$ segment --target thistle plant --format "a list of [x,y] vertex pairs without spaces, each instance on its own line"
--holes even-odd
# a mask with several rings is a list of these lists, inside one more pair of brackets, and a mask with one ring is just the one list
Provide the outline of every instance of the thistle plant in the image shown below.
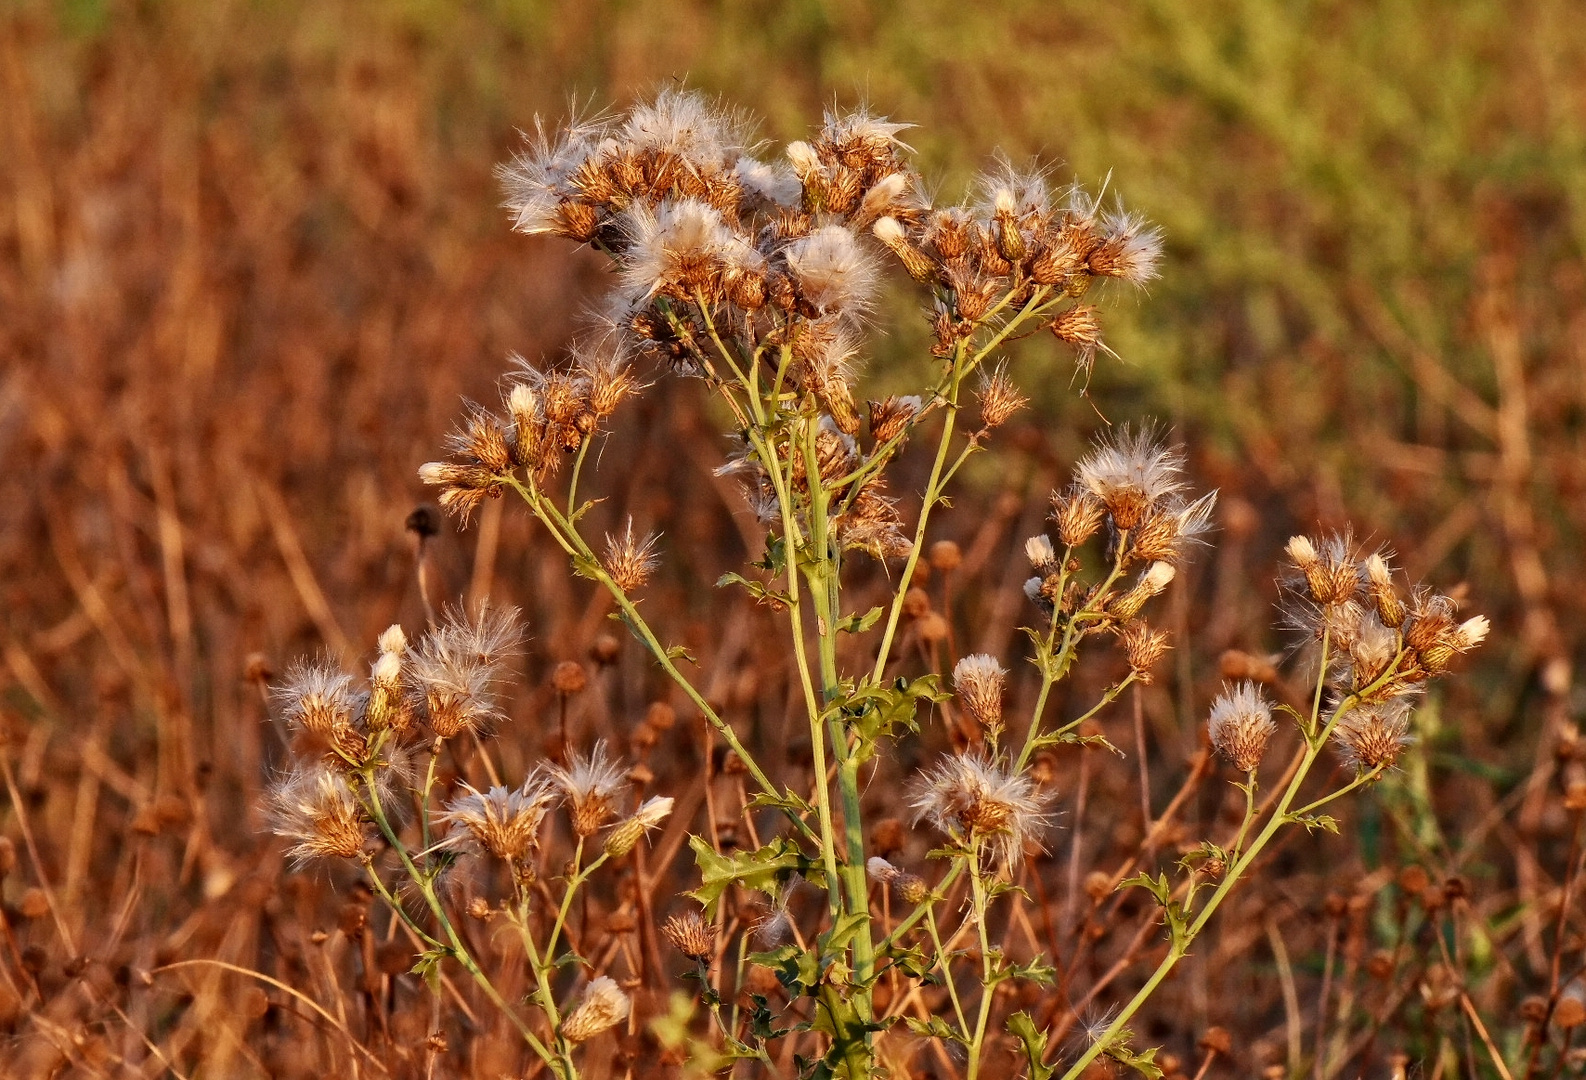
[[[1447,597],[1401,589],[1386,559],[1342,536],[1290,542],[1287,613],[1306,638],[1315,678],[1301,706],[1272,701],[1255,682],[1230,686],[1210,710],[1206,738],[1236,772],[1247,810],[1234,835],[1204,839],[1172,870],[1156,869],[1149,837],[1130,876],[1107,878],[1102,889],[1142,887],[1159,903],[1167,950],[1139,988],[1060,1066],[1048,1010],[1016,1006],[1069,992],[1077,973],[1015,935],[1031,866],[1073,810],[1047,780],[1051,756],[1113,746],[1094,724],[1129,687],[1147,683],[1171,641],[1150,623],[1154,603],[1210,534],[1216,494],[1192,492],[1183,454],[1151,426],[1121,426],[1074,466],[1072,482],[1051,495],[1050,532],[1027,540],[1028,652],[1039,686],[1028,716],[1005,713],[1011,660],[978,653],[932,671],[904,643],[932,639],[930,599],[917,588],[934,520],[966,462],[1024,405],[1009,347],[1037,331],[1066,342],[1083,374],[1105,352],[1099,298],[1156,277],[1162,238],[1141,218],[1040,171],[997,164],[962,204],[935,206],[910,164],[904,126],[862,110],[828,113],[817,135],[769,157],[744,118],[694,94],[668,91],[630,111],[544,131],[502,173],[515,229],[583,243],[610,257],[617,281],[565,362],[520,367],[505,378],[500,409],[470,407],[444,459],[422,467],[444,506],[465,520],[484,499],[517,496],[566,554],[574,572],[609,593],[619,618],[721,742],[744,779],[747,850],[692,837],[698,884],[660,933],[692,965],[697,1013],[686,1005],[654,1022],[655,1037],[702,1070],[855,1077],[910,1074],[909,1057],[928,1045],[942,1068],[970,1078],[1008,1074],[1016,1048],[1030,1077],[1077,1077],[1100,1055],[1157,1075],[1153,1049],[1136,1047],[1128,1025],[1282,830],[1334,827],[1324,808],[1392,768],[1406,741],[1413,697],[1486,634],[1484,619],[1456,620]],[[534,771],[520,786],[435,793],[440,744],[492,726],[489,680],[507,635],[492,616],[435,630],[411,654],[385,644],[366,699],[334,672],[304,675],[290,696],[287,718],[315,736],[318,760],[282,785],[284,807],[324,806],[327,836],[283,813],[302,854],[355,857],[424,947],[424,971],[454,959],[513,1020],[528,1047],[560,1076],[577,1073],[576,1043],[628,1016],[623,991],[561,935],[573,893],[666,807],[624,808],[621,775],[602,752]],[[641,594],[658,565],[655,540],[627,526],[597,544],[583,524],[594,505],[586,482],[603,429],[657,371],[696,379],[730,419],[721,473],[738,478],[766,537],[760,560],[719,581],[779,613],[811,751],[808,774],[764,763],[688,672],[690,656],[641,610]],[[465,851],[497,861],[509,883],[500,916],[519,930],[534,983],[529,1011],[500,994],[457,932],[439,881]],[[892,267],[921,291],[932,340],[914,395],[865,398],[860,364],[882,277]],[[939,718],[953,727],[956,750],[924,764],[906,790],[914,823],[937,843],[924,865],[897,865],[863,810],[865,786],[877,764]],[[540,830],[555,804],[567,806],[574,848],[557,914],[537,916]],[[1053,693],[1084,653],[1106,647],[1122,658],[1122,674],[1073,717],[1054,716]],[[931,467],[917,503],[889,487],[893,467],[915,442],[925,442]],[[859,608],[851,585],[863,561],[883,562],[892,585],[881,603]],[[423,905],[410,912],[365,841],[378,833]],[[1299,738],[1289,767],[1262,782],[1266,752],[1285,727]],[[1351,776],[1319,792],[1311,774],[1331,744]],[[349,703],[330,719],[306,703],[331,689]],[[417,811],[406,831],[391,813],[396,801]],[[596,977],[573,988],[559,973],[566,967]],[[607,830],[593,860],[585,845]]]
[[[292,732],[293,764],[271,793],[275,831],[296,841],[290,853],[298,860],[346,860],[359,864],[368,885],[404,926],[417,952],[412,971],[438,987],[443,959],[455,962],[517,1029],[528,1048],[557,1076],[577,1076],[576,1047],[629,1017],[629,996],[613,979],[581,970],[570,986],[561,976],[560,951],[567,947],[568,916],[581,889],[605,865],[623,860],[670,812],[673,800],[661,796],[630,806],[625,775],[599,743],[586,755],[571,754],[566,764],[542,763],[517,786],[498,783],[480,739],[504,719],[496,687],[522,635],[516,611],[487,609],[471,620],[456,614],[411,645],[399,625],[380,636],[378,656],[364,685],[327,663],[300,667],[278,689],[282,719]],[[487,953],[466,927],[463,915],[509,928],[521,944],[525,970],[518,977],[539,1021],[532,1024],[479,958]],[[574,851],[560,875],[560,896],[544,883],[555,876],[547,839],[557,807],[563,808]],[[481,792],[443,764],[482,766],[493,782]]]

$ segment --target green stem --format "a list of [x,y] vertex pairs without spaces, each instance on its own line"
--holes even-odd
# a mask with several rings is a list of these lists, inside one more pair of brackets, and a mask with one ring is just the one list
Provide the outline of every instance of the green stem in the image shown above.
[[986,922],[987,898],[980,863],[979,839],[972,841],[970,857],[970,876],[974,917],[976,921],[982,962],[982,992],[977,1012],[977,1020],[968,1052],[967,1080],[977,1080],[988,1021],[995,993],[993,961]]
[[[509,477],[509,482],[546,526],[549,533],[575,561],[581,572],[594,579],[606,589],[618,606],[629,629],[646,647],[661,668],[685,694],[743,763],[763,793],[781,802],[783,794],[770,780],[735,733],[679,669],[626,593],[609,575],[573,525],[566,520],[552,503],[514,477]],[[814,840],[816,835],[797,814],[788,812],[788,817],[809,839]]]
[[565,1077],[573,1078],[577,1074],[566,1070],[570,1063],[558,1059],[533,1032],[512,1006],[501,995],[465,946],[435,893],[433,880],[418,870],[385,814],[372,776],[364,776],[364,786],[369,798],[368,806],[380,830],[397,855],[445,934],[451,955],[459,962],[490,999],[510,1021],[534,1052],[549,1066]]
[[959,1032],[964,1038],[968,1038],[969,1026],[962,1008],[955,981],[951,969],[951,964],[940,935],[934,912],[928,906],[925,913],[928,931],[936,952],[936,964],[941,970],[943,979],[946,984],[957,1021]]

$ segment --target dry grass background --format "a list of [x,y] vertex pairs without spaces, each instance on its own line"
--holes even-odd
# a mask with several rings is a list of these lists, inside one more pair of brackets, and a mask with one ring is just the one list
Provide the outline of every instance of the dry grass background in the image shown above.
[[[1178,4],[1006,4],[988,14],[929,0],[881,4],[343,3],[317,5],[14,2],[0,9],[0,698],[6,792],[0,1058],[7,1076],[318,1075],[329,1069],[493,1076],[520,1068],[503,1033],[437,1014],[384,920],[332,873],[290,873],[260,816],[260,792],[281,755],[260,680],[318,649],[356,663],[388,623],[423,624],[415,540],[403,523],[424,496],[414,474],[451,424],[461,395],[489,398],[507,352],[555,352],[602,272],[594,260],[508,234],[491,172],[536,112],[563,115],[570,93],[617,101],[679,75],[766,115],[768,137],[797,138],[834,94],[918,123],[922,162],[961,183],[994,146],[1051,156],[1092,183],[1104,174],[1169,234],[1165,280],[1125,315],[1114,342],[1129,363],[1100,365],[1087,402],[1070,393],[1064,357],[1035,343],[1018,370],[1038,402],[941,524],[965,563],[930,586],[954,633],[921,667],[979,649],[1017,656],[1021,543],[1098,420],[1164,416],[1192,450],[1193,472],[1222,491],[1219,546],[1174,588],[1174,668],[1143,696],[1160,812],[1193,768],[1202,713],[1224,669],[1280,649],[1267,580],[1290,531],[1352,520],[1420,576],[1460,582],[1496,630],[1475,674],[1429,702],[1414,753],[1377,795],[1349,804],[1341,837],[1291,839],[1138,1027],[1192,1069],[1208,1025],[1234,1033],[1213,1073],[1298,1072],[1324,970],[1353,1072],[1383,1073],[1401,1051],[1424,1069],[1490,1070],[1452,987],[1463,986],[1503,1050],[1515,1053],[1526,1031],[1520,1001],[1582,965],[1580,902],[1558,909],[1581,818],[1560,796],[1576,777],[1586,521],[1586,26],[1568,3],[1235,3],[1194,22]],[[525,609],[532,637],[499,756],[517,774],[538,759],[563,707],[581,741],[604,735],[648,764],[657,792],[693,792],[651,852],[652,875],[603,898],[584,930],[621,937],[648,903],[662,913],[690,873],[682,833],[726,826],[732,778],[699,785],[704,737],[687,714],[651,748],[631,736],[665,688],[632,646],[601,641],[615,624],[521,513],[493,506],[469,531],[437,537],[425,562],[434,602],[487,596]],[[663,529],[666,571],[646,610],[699,652],[706,686],[761,746],[787,746],[787,663],[755,614],[709,587],[760,541],[734,490],[711,476],[723,446],[691,387],[663,382],[642,398],[600,453],[601,514]],[[1056,760],[1058,790],[1087,786],[1090,811],[1037,868],[1057,897],[1077,841],[1087,864],[1111,865],[1143,843],[1133,762]],[[1043,901],[1057,953],[1098,975],[1141,948],[1140,906]],[[1195,840],[1227,807],[1220,780],[1202,778],[1153,850]],[[876,377],[921,355],[922,326],[906,317],[887,327]],[[324,1017],[278,987],[203,965],[158,969],[201,958],[258,970],[313,997]],[[586,665],[590,688],[563,701],[548,680],[565,659]],[[614,1045],[613,1070],[655,1059],[642,1033]],[[1137,973],[1122,969],[1117,987],[1053,1022],[1086,1023]],[[648,1014],[666,1011],[664,980],[653,973]],[[339,1028],[373,1048],[380,1067],[351,1051]],[[448,1054],[425,1045],[436,1025],[453,1032]],[[894,785],[875,783],[868,797],[883,814]],[[1104,721],[1132,741],[1129,709]]]

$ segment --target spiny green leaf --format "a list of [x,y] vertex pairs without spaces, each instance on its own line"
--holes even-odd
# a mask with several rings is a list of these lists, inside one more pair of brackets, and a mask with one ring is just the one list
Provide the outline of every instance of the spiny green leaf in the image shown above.
[[722,895],[734,883],[763,892],[774,898],[792,873],[809,871],[813,865],[790,839],[778,838],[756,851],[741,851],[728,855],[718,854],[702,837],[694,836],[689,839],[701,872],[701,887],[688,894],[705,906],[707,918],[713,917]]
[[1028,1013],[1021,1011],[1009,1017],[1006,1024],[1006,1030],[1020,1040],[1029,1066],[1029,1080],[1048,1080],[1057,1073],[1056,1067],[1044,1064],[1048,1039],[1046,1031],[1038,1029]]

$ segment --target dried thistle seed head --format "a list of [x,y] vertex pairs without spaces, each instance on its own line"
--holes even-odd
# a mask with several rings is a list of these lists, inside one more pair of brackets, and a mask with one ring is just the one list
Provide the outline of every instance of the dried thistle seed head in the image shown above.
[[1354,600],[1361,588],[1361,569],[1352,536],[1346,532],[1329,535],[1318,544],[1305,537],[1291,537],[1287,551],[1303,579],[1311,600],[1323,608],[1348,603]]
[[548,775],[567,801],[574,833],[580,838],[587,838],[598,831],[616,815],[616,800],[625,782],[624,770],[611,759],[603,742],[598,742],[587,756],[572,754],[568,766],[549,766]]
[[495,786],[483,794],[466,783],[460,783],[463,794],[451,800],[435,818],[437,824],[449,826],[451,831],[436,847],[449,850],[480,851],[504,861],[519,862],[537,848],[539,828],[556,797],[556,790],[547,778],[534,774],[518,790]]
[[605,569],[619,588],[626,593],[633,593],[644,585],[660,560],[655,548],[660,535],[653,532],[637,538],[631,516],[623,533],[606,537]]
[[1264,757],[1270,737],[1276,732],[1277,726],[1272,718],[1272,708],[1256,684],[1246,681],[1233,686],[1225,685],[1223,693],[1214,701],[1208,719],[1208,731],[1213,747],[1238,770],[1247,773],[1256,770]]
[[1077,364],[1082,368],[1088,370],[1101,343],[1101,328],[1098,310],[1095,306],[1076,304],[1065,309],[1054,317],[1049,328],[1054,336],[1075,349]]
[[708,965],[715,954],[717,936],[714,926],[705,920],[699,911],[690,910],[681,915],[670,916],[662,926],[662,934],[671,945],[697,964]]
[[1043,576],[1055,573],[1060,569],[1055,549],[1049,537],[1043,534],[1026,539],[1024,551],[1033,569]]
[[1134,621],[1119,632],[1126,658],[1137,682],[1148,684],[1153,681],[1152,670],[1161,657],[1171,648],[1170,638],[1167,632],[1152,630],[1144,621]]
[[634,814],[617,825],[608,835],[604,850],[611,858],[620,858],[627,855],[647,833],[660,825],[670,815],[675,801],[669,797],[651,797]]
[[1148,427],[1132,433],[1126,424],[1116,436],[1100,441],[1092,452],[1076,468],[1076,482],[1101,500],[1119,530],[1135,529],[1164,498],[1178,494],[1185,486],[1182,476],[1184,462],[1181,454],[1158,441],[1154,430]]
[[960,703],[974,721],[989,731],[999,731],[1002,726],[1002,699],[1007,672],[993,656],[981,653],[964,657],[955,665],[952,675],[953,685]]
[[299,864],[321,857],[358,858],[370,836],[367,822],[357,798],[345,779],[333,770],[320,766],[294,770],[275,785],[269,797],[271,830],[294,841],[290,854]]
[[653,211],[643,203],[631,206],[621,219],[625,246],[617,262],[629,297],[641,304],[661,294],[692,299],[697,293],[713,299],[718,294],[724,259],[733,245],[734,235],[717,209],[699,198],[668,199]]
[[802,197],[802,186],[796,173],[783,165],[766,163],[747,156],[739,159],[734,168],[739,185],[750,197],[761,201],[767,210],[789,209],[798,206]]
[[1346,636],[1351,665],[1352,684],[1354,689],[1363,689],[1384,674],[1397,655],[1399,647],[1398,635],[1382,623],[1376,613],[1362,611],[1351,633]]
[[1343,716],[1334,728],[1333,737],[1340,756],[1346,765],[1362,770],[1392,767],[1411,740],[1409,734],[1410,700],[1401,697],[1384,702],[1360,705]]
[[1077,486],[1066,493],[1054,492],[1051,498],[1053,510],[1049,518],[1056,526],[1060,542],[1066,547],[1073,548],[1081,546],[1099,530],[1104,522],[1106,511],[1100,499],[1084,488]]
[[560,1029],[562,1037],[574,1044],[582,1043],[620,1023],[628,1017],[631,1007],[630,999],[614,980],[601,976],[591,981],[585,990],[578,1005],[565,1018]]
[[982,424],[988,429],[999,427],[1028,403],[1028,399],[1023,396],[1007,375],[1005,365],[1000,365],[989,376],[983,373],[977,394]]
[[923,401],[917,394],[902,397],[890,396],[880,401],[868,401],[870,429],[876,443],[884,443],[902,434],[908,426],[923,410]]
[[915,280],[923,284],[934,284],[937,279],[938,268],[935,262],[909,238],[902,224],[893,217],[880,217],[872,227],[872,234],[899,259],[908,274]]
[[820,227],[790,244],[785,251],[786,265],[800,296],[820,314],[839,313],[850,316],[862,316],[869,311],[878,279],[878,267],[872,256],[861,247],[853,233],[846,227],[834,224]]
[[915,812],[915,820],[929,820],[937,829],[966,843],[977,839],[989,843],[991,855],[1005,867],[1016,866],[1028,844],[1037,842],[1053,822],[1047,807],[1051,796],[1039,791],[1029,775],[1013,771],[1000,762],[976,755],[948,756],[913,783],[910,802]]
[[1112,276],[1140,285],[1159,276],[1157,268],[1161,258],[1163,237],[1160,230],[1151,226],[1140,216],[1117,210],[1102,214],[1100,224],[1101,241],[1089,255],[1088,266],[1090,272],[1102,276]]
[[1211,528],[1211,513],[1216,504],[1217,492],[1212,492],[1186,505],[1178,495],[1167,497],[1159,507],[1149,513],[1143,522],[1130,534],[1128,551],[1131,558],[1147,561],[1165,561],[1177,564],[1185,558],[1191,546],[1205,542],[1202,538]]
[[437,736],[449,739],[466,730],[484,730],[503,718],[495,689],[503,676],[505,664],[523,637],[517,609],[484,607],[472,621],[458,612],[449,613],[442,625],[424,636],[407,664],[408,676],[426,721]]
[[282,702],[283,719],[291,726],[307,732],[326,742],[334,743],[338,735],[351,729],[357,704],[350,676],[326,664],[295,666],[289,673],[284,684],[274,691],[274,696]]
[[883,858],[873,857],[867,861],[867,873],[871,878],[884,886],[890,886],[906,903],[915,904],[923,902],[929,891],[925,881],[916,875],[901,870]]

